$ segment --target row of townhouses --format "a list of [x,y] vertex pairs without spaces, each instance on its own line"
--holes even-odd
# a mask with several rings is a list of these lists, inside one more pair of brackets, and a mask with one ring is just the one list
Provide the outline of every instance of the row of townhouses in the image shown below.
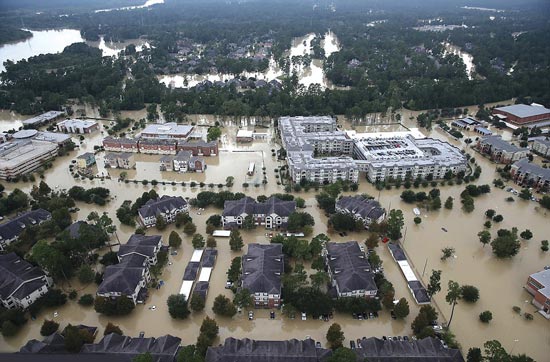
[[191,152],[193,156],[215,156],[219,153],[217,141],[208,142],[202,141],[182,141],[178,139],[145,139],[147,138],[138,139],[120,138],[106,137],[103,141],[103,146],[106,151],[152,154],[176,155],[178,152],[185,151]]
[[493,161],[497,163],[510,164],[526,157],[530,151],[526,148],[522,148],[503,140],[500,135],[490,135],[492,136],[483,137],[478,140],[476,147],[481,153],[487,156]]
[[162,217],[166,223],[171,223],[175,222],[177,214],[189,212],[189,206],[186,200],[180,196],[177,197],[165,195],[156,199],[147,201],[138,211],[138,217],[140,224],[147,228],[155,226],[158,217]]
[[18,240],[19,236],[23,233],[23,231],[33,226],[36,226],[47,220],[51,219],[51,213],[43,209],[37,209],[23,213],[0,225],[0,251],[5,250],[7,246],[13,242]]
[[273,229],[286,228],[288,222],[288,218],[296,209],[296,201],[284,201],[272,196],[264,202],[258,202],[248,196],[238,200],[228,200],[224,202],[224,210],[222,214],[222,221],[224,229],[237,228],[241,228],[246,217],[252,216],[255,225],[261,225],[268,229]]
[[98,296],[109,298],[114,298],[122,296],[126,296],[135,303],[143,303],[147,296],[147,283],[151,280],[149,268],[157,263],[157,256],[162,246],[162,237],[158,235],[145,236],[147,235],[134,234],[129,239],[126,244],[121,245],[117,254],[119,262],[118,264],[107,266],[103,276],[103,280],[99,286],[97,292]]

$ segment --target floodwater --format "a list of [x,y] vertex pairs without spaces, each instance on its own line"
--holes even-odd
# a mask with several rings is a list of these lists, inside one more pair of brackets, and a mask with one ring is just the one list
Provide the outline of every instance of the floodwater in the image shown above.
[[93,11],[96,13],[123,10],[130,10],[147,8],[148,7],[159,4],[164,4],[164,0],[148,0],[142,5],[134,6],[130,6],[118,8],[101,9]]
[[475,70],[475,66],[473,62],[473,56],[470,54],[464,51],[460,48],[445,41],[443,44],[446,50],[446,54],[454,54],[459,56],[462,60],[466,67],[466,72],[469,79],[472,80],[474,76]]
[[[442,321],[449,320],[451,307],[445,302],[446,285],[449,280],[478,286],[482,298],[473,306],[462,302],[457,305],[451,327],[466,354],[469,347],[480,347],[487,340],[498,339],[504,347],[517,353],[526,353],[539,361],[547,360],[550,343],[550,322],[535,312],[530,296],[522,288],[529,275],[550,264],[550,257],[540,251],[540,240],[548,238],[546,224],[550,215],[535,203],[518,199],[511,204],[503,200],[511,194],[499,189],[492,189],[491,194],[476,198],[474,212],[465,215],[460,208],[459,196],[464,186],[440,186],[442,201],[451,195],[455,200],[453,210],[422,211],[422,223],[416,227],[413,221],[413,205],[402,203],[399,196],[402,190],[377,190],[361,176],[359,192],[373,195],[387,208],[400,208],[404,211],[405,225],[403,246],[418,275],[426,284],[432,269],[442,269],[442,290],[434,299],[440,311]],[[177,256],[171,257],[162,277],[166,284],[159,290],[153,290],[146,304],[138,306],[130,316],[110,318],[97,315],[92,308],[83,308],[71,300],[61,308],[44,311],[36,321],[29,321],[15,338],[0,339],[0,351],[15,351],[30,338],[40,338],[39,332],[43,319],[52,319],[54,310],[60,314],[56,318],[62,325],[79,323],[104,327],[108,321],[118,324],[127,335],[137,336],[141,330],[148,336],[158,336],[168,333],[181,337],[184,344],[194,343],[204,316],[214,316],[210,309],[217,294],[232,295],[224,286],[231,259],[244,253],[230,251],[227,239],[218,238],[219,258],[212,274],[205,310],[183,321],[172,320],[167,311],[166,300],[169,295],[179,291],[182,275],[192,253],[191,239],[183,234],[184,243]],[[220,148],[220,155],[207,160],[209,166],[204,174],[181,174],[158,171],[157,156],[139,155],[137,169],[130,172],[131,177],[164,180],[204,180],[205,184],[223,182],[228,175],[235,176],[232,192],[244,192],[252,197],[284,191],[283,186],[277,185],[274,170],[281,163],[271,156],[271,148],[279,148],[270,141],[257,141],[243,145],[235,143],[235,135],[240,122],[228,122]],[[78,202],[79,211],[75,218],[83,219],[93,210],[108,212],[117,225],[119,238],[123,243],[132,232],[131,228],[119,225],[114,212],[125,199],[133,200],[152,187],[140,184],[116,182],[117,170],[108,170],[113,179],[74,181],[67,168],[76,155],[93,150],[93,146],[101,143],[101,133],[86,135],[84,144],[70,155],[56,160],[53,168],[45,172],[45,180],[51,187],[68,188],[76,184],[84,187],[101,186],[108,187],[115,198],[103,208]],[[228,337],[266,339],[303,338],[308,335],[324,344],[326,331],[331,323],[311,320],[304,321],[284,319],[278,311],[276,320],[269,320],[268,310],[256,311],[256,320],[248,321],[246,312],[231,319],[216,317],[220,330],[220,341]],[[396,298],[405,297],[411,307],[411,314],[403,321],[392,321],[387,312],[382,312],[377,320],[358,321],[347,315],[336,314],[333,321],[341,325],[347,339],[365,336],[410,335],[410,324],[419,311],[406,287],[405,280],[383,244],[378,251],[383,261],[386,275],[396,288]],[[520,253],[511,260],[499,260],[492,256],[490,246],[483,248],[476,234],[483,229],[484,211],[491,207],[504,216],[504,221],[490,229],[494,236],[497,229],[517,226],[521,231],[527,228],[535,234],[531,241],[523,242]],[[315,219],[314,234],[327,232],[325,215],[317,208],[314,191],[296,193],[306,201],[306,209]],[[245,171],[251,159],[257,163],[257,172],[261,172],[260,164],[265,165],[269,184],[243,189],[242,182],[252,182]],[[154,188],[159,194],[178,195],[192,198],[199,192],[210,188],[190,187],[188,182],[186,186],[158,185]],[[483,170],[478,184],[490,184],[496,176],[495,165],[470,150]],[[196,210],[190,211],[200,233],[205,234],[205,221],[212,214],[222,212],[210,206],[199,215]],[[245,243],[269,243],[263,229],[242,232]],[[336,234],[330,235],[332,241],[365,240],[368,233],[350,233],[345,239]],[[467,147],[463,142],[450,139],[440,130],[435,128],[427,135],[446,140],[460,147]],[[456,248],[456,258],[441,262],[441,249],[450,246]],[[513,312],[512,307],[517,305],[534,315],[534,321],[528,321]],[[493,321],[487,325],[478,322],[478,314],[489,309],[493,314]],[[7,192],[17,187],[29,192],[32,185],[28,183],[5,184]],[[95,293],[97,287],[93,284],[83,288],[73,282],[73,288],[80,289],[79,294]],[[410,128],[416,126],[408,118],[413,112],[404,111],[405,125]],[[175,226],[171,225],[163,233],[165,243]],[[207,122],[215,119],[204,115],[191,117]],[[379,131],[396,127],[382,126],[364,129]],[[153,228],[148,234],[158,233]],[[475,138],[475,133],[466,135]],[[157,310],[149,309],[154,304]],[[509,137],[509,131],[502,132]]]
[[[22,119],[26,116],[22,116],[15,112],[7,110],[0,110],[0,132],[6,132],[13,129],[18,130],[22,125]],[[30,119],[30,116],[26,117]]]
[[142,39],[134,39],[121,42],[106,42],[102,35],[99,41],[86,41],[81,35],[79,30],[73,29],[60,29],[56,30],[42,30],[38,31],[32,30],[28,30],[34,35],[30,38],[22,41],[0,45],[0,73],[5,70],[4,61],[11,60],[15,62],[42,54],[60,53],[68,46],[74,43],[85,42],[91,46],[99,48],[102,52],[103,56],[117,56],[127,45],[132,44],[136,45],[136,50],[140,51],[145,47],[149,47],[149,43]]
[[[159,81],[170,87],[177,88],[190,88],[195,86],[201,82],[207,80],[211,82],[215,82],[220,81],[224,82],[237,77],[234,75],[221,73],[201,74],[185,74],[181,74],[167,75],[159,77]],[[324,89],[334,87],[326,78],[323,69],[324,60],[318,59],[313,59],[308,67],[304,67],[300,64],[295,63],[291,61],[290,67],[291,71],[296,71],[300,84],[308,87],[312,84],[318,84]],[[295,56],[311,55],[311,41],[315,38],[315,34],[311,33],[301,37],[293,39],[289,51],[285,54],[290,60]],[[278,66],[272,56],[269,61],[268,69],[264,72],[244,72],[239,75],[248,78],[253,77],[259,80],[272,81],[270,80],[279,79],[285,74]],[[339,51],[340,47],[337,37],[333,32],[328,31],[321,42],[326,57],[335,52]]]

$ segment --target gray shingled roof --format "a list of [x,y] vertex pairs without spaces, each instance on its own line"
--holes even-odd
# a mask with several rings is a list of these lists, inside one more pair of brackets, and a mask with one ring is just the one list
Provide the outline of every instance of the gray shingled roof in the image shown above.
[[502,139],[500,135],[489,135],[491,136],[486,136],[482,138],[482,143],[488,144],[495,148],[499,150],[502,150],[508,152],[516,152],[526,150],[525,148],[521,148],[514,145]]
[[42,280],[38,280],[34,281],[33,279],[42,278],[46,275],[41,269],[33,265],[21,258],[16,254],[12,252],[4,255],[0,255],[0,298],[5,299],[14,293],[17,298],[21,299],[38,289],[46,283]]
[[372,337],[361,340],[361,347],[354,350],[360,360],[367,360],[370,362],[399,362],[403,361],[420,362],[463,362],[464,360],[459,349],[454,349],[444,348],[439,340],[430,337],[415,341],[392,341]]
[[369,218],[375,220],[382,216],[386,212],[381,206],[379,202],[373,199],[368,199],[360,195],[356,195],[354,196],[345,196],[339,199],[336,204],[337,208],[344,209],[353,214],[359,214],[363,219]]
[[247,289],[252,293],[258,293],[281,294],[281,276],[284,271],[284,257],[281,244],[254,244],[248,245],[248,253],[242,257],[243,268],[242,281],[242,286]]
[[376,284],[374,280],[374,274],[371,270],[371,267],[365,255],[360,249],[356,241],[341,243],[327,243],[326,248],[328,252],[327,259],[330,269],[332,277],[336,282],[340,293],[348,293],[357,290],[377,290]]
[[519,168],[522,173],[529,173],[528,179],[535,179],[539,177],[545,180],[550,180],[550,169],[546,168],[546,169],[540,166],[533,163],[530,163],[528,159],[524,158],[514,163],[514,166]]
[[396,261],[407,261],[407,258],[404,253],[400,246],[401,245],[399,245],[395,243],[388,243],[387,245],[391,252],[393,256]]
[[204,299],[206,299],[209,287],[209,282],[204,281],[200,281],[196,283],[193,292],[193,294],[197,294],[201,296]]
[[51,218],[51,213],[43,209],[38,209],[36,210],[32,210],[19,215],[3,224],[0,225],[0,238],[5,240],[9,240],[20,235],[26,227],[28,227],[36,225]]
[[194,281],[196,278],[200,267],[200,263],[198,262],[189,262],[185,269],[183,277],[183,280],[192,281]]
[[271,197],[262,203],[258,202],[250,197],[245,197],[239,200],[228,200],[224,202],[224,207],[223,216],[238,216],[245,213],[249,215],[254,214],[262,214],[267,215],[272,214],[276,214],[282,217],[286,217],[296,210],[296,201],[283,201],[275,197]]
[[214,267],[218,253],[219,252],[215,249],[205,249],[202,258],[201,263],[201,267]]
[[165,195],[155,200],[150,200],[145,203],[138,211],[143,218],[160,215],[158,214],[169,212],[175,209],[183,208],[187,205],[187,201],[180,196],[177,197]]
[[227,338],[224,344],[217,347],[209,347],[206,355],[205,362],[288,362],[292,361],[301,362],[316,362],[323,361],[330,356],[332,352],[327,349],[315,347],[315,341],[312,339],[307,339],[302,341],[294,339],[283,341],[260,341],[248,339],[243,339]]
[[129,254],[135,253],[143,255],[149,257],[153,257],[155,254],[155,249],[158,245],[161,239],[161,235],[150,235],[132,234],[127,243],[120,246],[117,254],[121,258]]
[[98,294],[119,293],[123,295],[132,295],[135,291],[138,285],[143,278],[145,267],[131,267],[123,264],[109,265],[105,270],[102,283],[98,287]]

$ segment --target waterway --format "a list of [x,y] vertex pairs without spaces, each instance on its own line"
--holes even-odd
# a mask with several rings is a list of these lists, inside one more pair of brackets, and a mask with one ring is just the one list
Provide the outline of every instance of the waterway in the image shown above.
[[56,30],[28,30],[32,33],[32,37],[22,41],[6,44],[0,46],[0,73],[5,70],[4,62],[10,60],[15,62],[42,54],[47,54],[60,53],[69,45],[80,42],[85,42],[89,45],[101,49],[104,56],[117,56],[127,45],[132,44],[136,45],[136,50],[140,51],[145,47],[149,47],[149,43],[143,39],[135,39],[122,42],[106,42],[102,35],[99,41],[86,41],[81,35],[79,30],[73,29],[60,29]]
[[475,70],[474,59],[472,55],[462,50],[461,48],[446,42],[443,43],[446,50],[446,54],[454,54],[459,56],[462,60],[466,67],[466,71],[468,79],[472,80],[474,78]]
[[[451,327],[465,353],[472,346],[481,347],[485,341],[496,339],[515,353],[526,353],[538,361],[547,361],[550,348],[550,322],[538,314],[530,303],[531,297],[522,288],[529,275],[550,264],[550,256],[540,251],[540,240],[548,238],[547,225],[550,215],[533,202],[517,199],[511,204],[504,199],[511,195],[503,190],[493,188],[490,194],[476,199],[474,212],[466,215],[460,208],[460,193],[465,186],[440,186],[442,201],[451,196],[455,199],[453,210],[422,211],[422,224],[414,225],[413,205],[402,203],[399,196],[403,189],[378,191],[361,176],[358,193],[368,193],[379,199],[384,208],[402,208],[405,218],[404,247],[418,275],[426,284],[432,269],[442,269],[442,291],[434,297],[443,321],[449,320],[451,308],[444,300],[448,280],[478,286],[481,294],[480,300],[472,306],[462,301],[457,305]],[[143,330],[146,336],[158,336],[168,333],[181,337],[184,344],[195,343],[203,317],[213,315],[211,310],[214,298],[220,293],[231,297],[231,292],[223,288],[231,258],[244,253],[230,251],[227,239],[217,238],[219,255],[212,277],[205,310],[183,321],[172,320],[167,312],[166,298],[179,290],[182,274],[192,253],[191,238],[182,234],[184,242],[177,256],[171,257],[162,277],[166,284],[159,290],[154,290],[145,305],[139,305],[131,315],[124,317],[104,317],[71,301],[61,308],[46,310],[34,321],[29,321],[15,338],[0,338],[0,351],[15,351],[29,339],[40,339],[39,330],[44,319],[52,319],[54,311],[59,313],[55,319],[63,325],[68,323],[100,326],[101,331],[109,321],[119,325],[126,334],[136,336]],[[154,187],[159,194],[178,195],[191,198],[201,191],[201,187],[172,186],[171,181],[193,180],[216,184],[223,183],[228,175],[236,177],[232,192],[244,192],[252,197],[285,191],[282,185],[277,185],[274,171],[281,163],[271,156],[271,149],[279,148],[271,139],[243,145],[236,143],[235,134],[241,124],[252,130],[251,122],[227,121],[220,147],[220,155],[207,160],[208,168],[204,174],[180,174],[158,171],[157,156],[139,155],[137,169],[129,172],[130,178],[166,181]],[[119,170],[108,170],[111,180],[73,180],[67,168],[78,154],[94,150],[92,146],[101,144],[102,134],[97,132],[86,137],[80,149],[56,160],[52,169],[46,171],[44,180],[52,187],[68,188],[76,184],[84,187],[103,186],[110,189],[114,198],[104,207],[77,203],[80,210],[73,218],[84,219],[90,211],[107,212],[115,221],[121,241],[125,242],[132,232],[131,228],[120,225],[114,213],[124,199],[133,200],[153,186],[116,181]],[[216,317],[220,330],[220,342],[227,337],[266,339],[302,338],[309,335],[325,344],[325,335],[330,323],[319,321],[282,318],[278,311],[275,320],[269,320],[268,311],[256,311],[256,320],[248,321],[246,312],[231,319]],[[356,321],[348,315],[336,314],[333,321],[341,325],[348,340],[364,336],[411,335],[410,324],[419,311],[406,287],[405,280],[385,247],[381,245],[378,250],[383,261],[386,275],[396,288],[396,298],[405,297],[411,307],[411,314],[403,321],[392,321],[387,312],[382,312],[378,320]],[[504,216],[504,221],[490,229],[494,236],[497,229],[517,226],[521,231],[528,228],[535,234],[531,241],[524,241],[518,255],[509,260],[500,260],[492,256],[490,246],[483,248],[476,234],[483,229],[484,213],[490,207]],[[295,193],[306,200],[306,209],[315,219],[314,234],[327,232],[327,218],[316,206],[315,191]],[[497,166],[470,150],[483,170],[478,184],[490,184],[497,175],[494,170]],[[250,160],[266,167],[268,185],[252,186],[259,177],[245,175]],[[201,234],[205,234],[205,221],[210,215],[222,211],[211,207],[203,211],[192,210],[191,214]],[[242,232],[245,243],[268,243],[264,229]],[[437,127],[428,136],[448,141],[459,147],[469,149],[464,142],[452,139]],[[336,234],[330,235],[332,241],[366,240],[368,233],[351,233],[345,238]],[[439,259],[443,247],[455,247],[456,258],[443,262]],[[28,192],[33,183],[4,183],[7,193],[17,187]],[[534,314],[534,321],[528,321],[511,311],[513,306],[520,306],[523,311]],[[493,321],[487,325],[479,322],[478,314],[489,309],[493,314]],[[73,281],[73,288],[79,289],[79,294],[95,293],[97,286],[93,284],[83,287]],[[190,119],[205,124],[221,119],[206,115],[192,115]],[[403,111],[402,117],[407,128],[416,126],[409,118],[418,112]],[[396,126],[376,126],[363,129],[377,131],[397,129]],[[170,225],[162,234],[166,242],[174,226]],[[506,138],[512,137],[509,131],[501,131]],[[341,119],[340,123],[347,129],[348,123]],[[467,136],[475,138],[476,134],[466,132]],[[249,187],[243,189],[243,182],[250,183]],[[0,117],[9,118],[9,114],[1,113]],[[100,167],[97,172],[108,172]],[[148,234],[158,233],[153,228]],[[139,111],[132,115],[139,118]],[[149,309],[154,304],[157,310]]]
[[112,8],[95,10],[94,12],[96,13],[107,12],[125,10],[130,10],[141,9],[153,6],[153,5],[164,4],[164,0],[148,0],[142,5],[131,6],[116,8]]
[[[293,64],[292,57],[297,56],[312,55],[311,44],[312,40],[315,39],[315,34],[311,33],[301,37],[293,38],[290,49],[285,54],[291,62],[290,65],[291,72],[296,71],[300,84],[304,85],[307,89],[311,84],[319,84],[321,88],[331,88],[334,86],[326,79],[323,68],[324,59],[313,59],[308,67],[304,67],[300,64]],[[264,80],[268,82],[272,80],[280,79],[284,74],[272,57],[269,59],[269,65],[267,70],[263,72],[244,72],[238,76],[230,74],[219,73],[201,74],[185,74],[183,73],[171,75],[160,76],[159,80],[167,86],[175,88],[190,88],[195,86],[201,82],[207,80],[211,82],[226,81],[238,77],[255,78],[259,80]],[[337,37],[333,32],[328,31],[321,42],[326,57],[335,52],[339,51],[340,47]]]

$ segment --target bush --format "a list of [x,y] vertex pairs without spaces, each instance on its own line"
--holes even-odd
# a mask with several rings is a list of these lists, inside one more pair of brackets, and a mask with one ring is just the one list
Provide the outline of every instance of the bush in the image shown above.
[[44,322],[40,330],[40,334],[43,336],[48,336],[54,333],[58,330],[60,324],[52,320],[44,320]]
[[94,301],[94,297],[90,294],[83,294],[78,301],[78,304],[85,306],[89,306],[93,305]]
[[489,323],[492,319],[492,313],[489,311],[485,311],[481,313],[480,312],[479,318],[481,322],[485,323]]
[[92,269],[89,264],[85,264],[81,266],[77,272],[77,276],[79,281],[83,284],[87,284],[92,282],[94,281],[95,273]]
[[190,303],[191,310],[195,311],[193,312],[198,312],[203,310],[205,306],[205,302],[204,298],[200,295],[194,292],[191,298]]
[[231,301],[231,300],[223,295],[220,294],[215,298],[213,308],[212,308],[215,314],[223,316],[232,317],[236,314],[237,311],[235,306]]
[[474,286],[468,285],[464,285],[461,287],[462,297],[466,302],[473,303],[477,302],[478,299],[479,301],[479,289]]
[[528,312],[524,313],[524,317],[525,319],[530,321],[534,319],[533,315],[530,313],[526,313]]
[[110,322],[109,322],[105,328],[103,335],[108,335],[112,333],[118,334],[119,335],[123,335],[123,333],[119,326],[115,325]]

